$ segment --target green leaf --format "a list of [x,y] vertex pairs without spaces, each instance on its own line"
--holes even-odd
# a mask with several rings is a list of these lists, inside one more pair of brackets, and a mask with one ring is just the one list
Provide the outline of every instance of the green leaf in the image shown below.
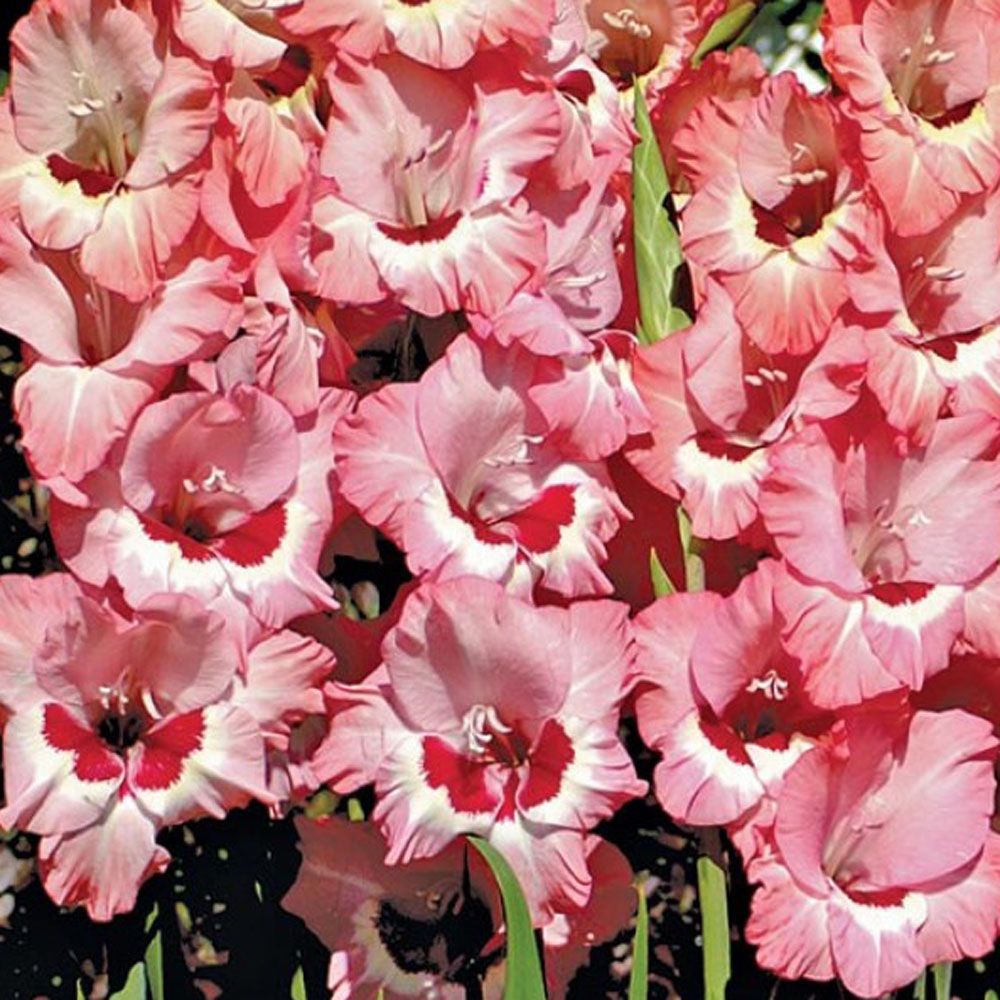
[[655,547],[651,547],[649,560],[650,568],[650,574],[654,595],[657,598],[664,596],[670,596],[676,593],[676,588],[660,562]]
[[676,275],[683,264],[679,237],[669,215],[670,193],[666,171],[641,88],[636,84],[633,88],[635,103],[635,124],[640,140],[633,150],[633,201],[635,262],[639,308],[639,340],[645,344],[651,344],[691,324],[686,313],[674,304]]
[[291,985],[290,996],[291,1000],[308,1000],[306,991],[303,967],[299,966],[294,973]]
[[349,820],[353,822],[362,822],[365,818],[363,809],[359,800],[354,797],[350,797],[347,802],[347,812]]
[[647,901],[643,886],[639,883],[636,887],[638,898],[638,907],[632,954],[632,965],[629,984],[628,1000],[647,1000],[648,980],[648,950],[649,946]]
[[721,867],[712,859],[702,855],[697,862],[698,896],[702,922],[702,950],[705,985],[705,1000],[725,1000],[726,985],[730,977],[730,943],[725,875]]
[[684,559],[685,579],[685,589],[689,592],[699,592],[705,590],[705,575],[704,562],[700,554],[700,544],[698,539],[693,536],[690,519],[682,507],[677,507],[677,520]]
[[545,1000],[545,991],[540,959],[530,914],[523,892],[512,869],[502,854],[479,836],[468,836],[468,840],[487,862],[500,888],[505,916],[506,934],[506,962],[504,1000]]
[[983,1000],[1000,1000],[996,991],[989,989],[984,995]]
[[10,81],[10,75],[8,71],[4,70],[0,70],[0,95],[6,92]]
[[[144,953],[145,965],[151,1000],[165,1000],[163,964],[162,935],[158,928],[150,941]],[[145,931],[148,935],[156,927],[159,917],[159,907],[155,903],[145,922]]]
[[137,962],[131,969],[122,990],[112,995],[109,1000],[146,1000],[147,995],[145,969],[143,962]]
[[77,980],[76,985],[76,993],[75,1000],[88,1000],[84,993],[80,980]]
[[749,25],[758,12],[758,7],[752,0],[748,0],[720,16],[710,27],[696,49],[692,57],[692,66],[697,68],[710,52],[728,45],[737,39]]
[[920,975],[914,984],[913,1000],[927,1000],[926,992],[927,990],[927,973],[925,969]]
[[952,966],[952,962],[943,962],[935,964],[931,967],[933,979],[935,986],[935,994],[936,1000],[950,1000],[951,996]]

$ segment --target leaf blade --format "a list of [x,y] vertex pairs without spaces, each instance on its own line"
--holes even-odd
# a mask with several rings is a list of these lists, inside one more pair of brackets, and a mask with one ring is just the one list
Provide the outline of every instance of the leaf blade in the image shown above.
[[733,42],[745,31],[758,12],[757,4],[751,0],[747,0],[728,11],[713,22],[692,55],[692,67],[697,68],[708,54]]
[[712,858],[702,855],[697,862],[698,896],[702,922],[702,950],[706,1000],[725,1000],[726,986],[731,974],[730,960],[728,910],[726,894],[726,878],[722,868]]
[[655,548],[651,546],[649,559],[650,575],[653,591],[656,598],[673,595],[678,591],[669,576],[663,567]]
[[137,962],[130,970],[126,981],[122,989],[111,996],[109,1000],[146,1000],[147,995],[145,967],[143,962]]
[[638,898],[638,907],[635,934],[633,940],[632,965],[629,984],[628,1000],[647,1000],[648,990],[648,954],[649,944],[648,921],[648,908],[645,891],[639,883],[636,887]]
[[691,324],[686,313],[674,304],[677,272],[683,264],[679,236],[666,207],[670,200],[670,190],[666,171],[641,87],[637,85],[633,87],[635,103],[635,126],[640,138],[633,150],[632,168],[633,230],[636,275],[639,306],[639,340],[646,345],[651,344]]
[[488,864],[501,891],[505,917],[507,941],[507,952],[504,991],[504,1000],[545,1000],[544,980],[529,909],[519,882],[506,859],[496,848],[480,837],[469,835],[468,840]]

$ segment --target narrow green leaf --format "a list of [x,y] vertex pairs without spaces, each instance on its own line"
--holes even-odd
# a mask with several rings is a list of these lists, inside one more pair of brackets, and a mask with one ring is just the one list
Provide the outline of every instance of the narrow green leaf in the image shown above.
[[504,1000],[545,1000],[545,991],[540,960],[529,910],[521,888],[511,867],[499,851],[480,837],[469,835],[468,840],[487,862],[500,888],[505,916],[506,934],[506,962]]
[[364,811],[358,798],[350,797],[347,803],[347,812],[349,820],[353,822],[361,822],[365,820]]
[[702,855],[697,862],[698,896],[702,922],[702,950],[705,987],[705,1000],[725,1000],[726,985],[730,977],[730,943],[725,873],[715,860]]
[[145,969],[143,962],[137,962],[131,969],[122,989],[111,996],[109,1000],[146,1000],[147,995]]
[[151,1000],[165,1000],[162,943],[161,934],[158,930],[147,947],[144,957]]
[[75,1000],[87,1000],[82,987],[80,980],[77,980],[76,985],[76,993]]
[[635,932],[633,940],[632,963],[629,985],[628,1000],[647,1000],[648,982],[648,951],[649,945],[648,922],[648,910],[646,896],[643,886],[640,884],[636,886],[638,897],[638,907]]
[[651,581],[655,597],[670,596],[677,592],[675,587],[669,576],[664,569],[656,551],[655,547],[651,547],[649,560]]
[[[156,929],[144,953],[147,980],[150,992],[151,1000],[165,1000],[163,964],[162,938],[160,930]],[[159,915],[158,904],[154,904],[145,921],[145,933],[150,935],[157,926]]]
[[666,171],[641,88],[636,84],[633,88],[635,103],[635,124],[640,140],[633,149],[633,199],[635,263],[639,306],[639,339],[644,344],[655,343],[672,333],[691,325],[686,313],[674,304],[676,274],[683,263],[679,237],[669,214],[670,191]]
[[294,973],[291,985],[290,996],[291,1000],[307,1000],[307,996],[305,984],[305,980],[303,968],[299,966]]
[[4,70],[0,70],[0,96],[7,90],[10,80],[10,75],[8,71]]
[[678,525],[684,558],[685,578],[685,589],[689,592],[699,592],[705,590],[705,572],[703,559],[700,554],[699,543],[698,539],[693,536],[690,519],[682,507],[677,507],[677,514]]
[[758,12],[757,4],[748,0],[720,16],[710,27],[692,55],[692,64],[696,69],[709,53],[725,46],[737,39],[748,26]]
[[925,969],[920,975],[914,984],[913,1000],[927,1000],[927,973]]
[[935,994],[936,1000],[950,1000],[951,996],[952,968],[952,962],[942,962],[936,964],[931,967],[935,988]]

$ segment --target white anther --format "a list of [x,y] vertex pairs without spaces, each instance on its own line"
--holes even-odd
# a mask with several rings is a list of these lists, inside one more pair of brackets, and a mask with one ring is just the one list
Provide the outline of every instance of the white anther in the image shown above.
[[98,687],[99,698],[101,706],[105,711],[110,711],[111,705],[111,695],[114,689],[111,687],[106,685],[102,685]]
[[934,50],[926,56],[922,62],[922,67],[927,68],[937,65],[943,65],[953,60],[956,54],[954,51],[938,50]]
[[141,701],[144,708],[152,720],[159,720],[163,718],[163,714],[157,707],[153,693],[148,687],[141,688]]
[[926,262],[924,255],[919,255],[911,262],[910,269],[918,269],[923,268]]
[[899,61],[904,62],[909,59],[912,54],[912,50],[910,46],[906,46],[900,51],[899,56]]
[[758,369],[759,376],[768,382],[774,383],[775,379],[775,374],[770,370],[762,367]]
[[788,382],[789,378],[788,374],[783,370],[775,368],[776,369],[772,369],[772,373],[779,383],[783,384]]
[[560,279],[559,283],[566,288],[587,288],[605,280],[607,277],[607,271],[600,271],[592,274]]
[[927,277],[934,280],[949,281],[956,280],[964,277],[966,272],[962,269],[941,265],[936,265],[925,268],[925,273]]
[[803,186],[822,181],[827,179],[828,173],[825,169],[819,168],[809,171],[805,171],[795,172],[778,176],[777,181],[781,184],[792,187],[801,185]]
[[763,384],[763,379],[758,375],[748,374],[744,376],[744,382],[754,387],[761,387]]
[[921,509],[916,509],[909,517],[906,523],[909,525],[925,526],[931,523],[931,521]]
[[185,491],[190,494],[193,494],[197,492],[198,488],[197,484],[189,478],[184,478],[182,481],[182,486]]
[[476,704],[468,711],[463,719],[462,728],[470,752],[478,756],[483,754],[496,733],[503,734],[512,732],[511,727],[506,726],[499,718],[494,706],[490,705]]
[[810,153],[810,149],[803,143],[796,141],[793,144],[793,153],[792,158],[793,162],[800,160],[804,156],[808,155]]
[[930,28],[926,28],[921,40],[925,46],[932,46],[935,42],[935,36]]
[[98,112],[104,109],[106,105],[104,101],[98,98],[83,98],[83,104],[93,112]]
[[203,479],[201,483],[201,488],[208,492],[218,492],[220,491],[232,494],[237,494],[241,492],[240,488],[232,484],[228,479],[225,470],[213,464],[210,471]]
[[72,103],[67,105],[67,110],[71,116],[81,119],[85,118],[91,115],[94,111],[84,102]]
[[762,692],[766,698],[776,701],[784,700],[788,696],[789,682],[781,677],[775,670],[771,669],[761,677],[752,679],[745,689],[749,693]]

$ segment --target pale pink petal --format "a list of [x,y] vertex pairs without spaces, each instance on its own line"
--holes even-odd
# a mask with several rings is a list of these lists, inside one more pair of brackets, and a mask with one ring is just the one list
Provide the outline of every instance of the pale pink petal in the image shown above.
[[84,905],[90,918],[96,921],[107,921],[134,908],[139,887],[150,877],[165,870],[170,859],[168,852],[155,843],[156,825],[131,796],[124,796],[115,802],[101,820],[77,832],[53,834],[42,838],[39,845],[39,869],[44,886],[55,902],[63,906]]
[[153,398],[169,376],[169,371],[160,372],[150,366],[136,365],[129,376],[121,375],[98,368],[52,365],[39,361],[19,378],[15,387],[14,405],[18,420],[24,429],[24,446],[38,474],[43,477],[64,476],[74,483],[99,466],[114,443],[125,435],[139,411]]
[[195,221],[199,197],[197,176],[189,172],[171,181],[150,188],[138,190],[127,189],[116,193],[106,204],[99,228],[84,240],[81,256],[82,268],[103,285],[134,301],[142,300],[152,291],[171,252],[185,239]]

